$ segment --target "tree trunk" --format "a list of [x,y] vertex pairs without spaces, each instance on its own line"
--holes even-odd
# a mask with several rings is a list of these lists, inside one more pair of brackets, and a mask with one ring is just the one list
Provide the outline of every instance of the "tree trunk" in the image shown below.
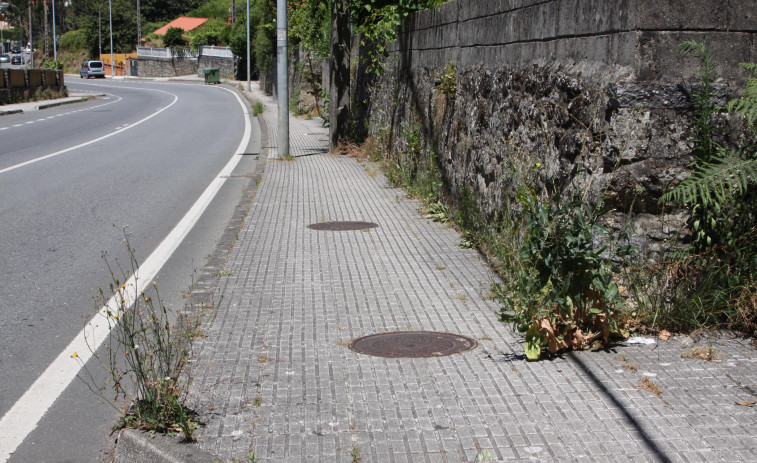
[[331,51],[329,71],[330,75],[330,85],[329,92],[330,96],[329,111],[330,133],[330,143],[331,151],[335,150],[339,142],[348,139],[349,135],[350,93],[350,27],[349,0],[332,0],[331,27]]

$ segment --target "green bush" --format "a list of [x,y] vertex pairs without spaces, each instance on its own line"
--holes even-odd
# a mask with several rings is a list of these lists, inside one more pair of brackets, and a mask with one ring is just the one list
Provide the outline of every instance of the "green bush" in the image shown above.
[[170,48],[173,47],[181,47],[186,46],[186,41],[184,38],[184,30],[180,28],[176,27],[171,27],[165,32],[163,39],[165,46]]
[[47,60],[42,63],[41,68],[44,69],[54,69],[59,70],[63,69],[62,63],[58,61],[52,60]]
[[216,19],[211,19],[200,27],[188,33],[189,39],[191,44],[194,49],[198,49],[200,46],[207,45],[219,46],[224,45],[228,45],[231,32],[231,26],[227,25],[224,20]]
[[[598,248],[595,243],[598,237],[606,236],[609,232],[599,223],[602,216],[608,212],[600,199],[596,207],[592,207],[575,187],[565,199],[558,196],[541,201],[532,188],[522,185],[516,198],[523,208],[526,238],[520,252],[524,267],[511,284],[509,297],[503,297],[502,321],[511,322],[518,331],[526,334],[525,352],[529,359],[536,360],[541,356],[542,347],[547,347],[551,354],[572,349],[581,349],[599,340],[606,346],[614,333],[618,333],[617,313],[621,306],[619,288],[614,279],[619,270],[613,263],[605,247]],[[630,247],[619,247],[617,252],[623,256],[631,252]]]
[[230,15],[229,12],[232,6],[231,0],[208,0],[205,4],[195,9],[188,12],[185,16],[192,17],[206,18],[220,20],[226,23],[227,19]]
[[81,50],[87,50],[88,48],[87,39],[85,30],[81,29],[79,30],[74,30],[64,33],[60,38],[60,44],[59,48],[60,50],[73,52]]

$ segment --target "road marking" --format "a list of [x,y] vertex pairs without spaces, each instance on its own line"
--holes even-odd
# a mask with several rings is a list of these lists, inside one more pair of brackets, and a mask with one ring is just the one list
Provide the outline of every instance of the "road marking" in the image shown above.
[[166,91],[153,89],[146,89],[171,95],[175,98],[171,103],[150,115],[132,124],[100,137],[78,145],[46,155],[20,163],[0,170],[0,174],[1,174],[35,163],[78,149],[98,142],[118,134],[130,128],[137,126],[161,113],[175,104],[178,100],[178,96]]
[[[115,296],[106,303],[22,396],[0,420],[0,462],[6,462],[22,442],[36,427],[42,417],[75,378],[81,369],[80,363],[71,356],[76,352],[83,365],[92,357],[92,350],[96,350],[100,347],[110,331],[106,316],[108,310],[113,311],[118,305]],[[235,95],[242,109],[244,116],[244,135],[235,153],[184,216],[152,253],[139,267],[139,274],[133,276],[125,283],[126,289],[123,295],[127,305],[133,304],[135,296],[147,287],[202,215],[242,158],[251,137],[251,125],[246,106],[238,94],[228,89],[217,87]],[[86,344],[88,339],[91,345]]]
[[0,130],[5,130],[11,127],[21,127],[27,124],[32,124],[36,122],[41,122],[61,116],[80,112],[87,111],[105,106],[111,104],[116,103],[123,99],[119,96],[118,99],[114,101],[110,101],[106,103],[71,112],[61,113],[43,118],[38,119],[34,121],[29,121],[25,123],[13,125],[14,126],[0,128]]

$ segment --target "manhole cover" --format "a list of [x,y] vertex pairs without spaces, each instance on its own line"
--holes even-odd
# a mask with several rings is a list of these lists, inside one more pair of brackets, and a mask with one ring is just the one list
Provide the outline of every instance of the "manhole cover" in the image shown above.
[[337,231],[364,230],[378,227],[378,224],[370,222],[352,221],[333,221],[331,222],[325,222],[308,225],[308,227],[314,230]]
[[406,332],[395,332],[376,334],[363,337],[354,340],[349,343],[349,348],[355,352],[375,356],[391,358],[422,358],[446,356],[474,349],[477,345],[476,341],[465,336],[446,333],[419,331],[410,331]]

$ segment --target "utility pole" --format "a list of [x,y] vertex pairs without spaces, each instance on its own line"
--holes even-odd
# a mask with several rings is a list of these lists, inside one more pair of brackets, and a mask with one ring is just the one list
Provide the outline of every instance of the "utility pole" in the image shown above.
[[34,68],[34,52],[33,37],[32,6],[31,1],[28,6],[29,8],[29,46],[31,62],[31,67]]
[[115,78],[114,61],[113,41],[112,20],[112,2],[113,1],[109,0],[109,6],[110,28],[110,44],[111,66],[111,78]]
[[53,39],[53,43],[54,59],[57,64],[57,43],[56,30],[56,26],[55,21],[56,23],[55,6],[55,0],[52,0],[52,11]]
[[236,0],[232,0],[231,15],[231,19],[232,27],[236,20]]
[[288,99],[288,64],[287,41],[287,15],[286,0],[277,0],[277,90],[278,112],[278,138],[277,142],[279,159],[289,154],[289,122]]
[[250,74],[250,9],[249,0],[247,0],[246,7],[246,40],[247,50],[246,61],[247,83],[247,91],[251,91]]
[[137,22],[137,47],[141,45],[141,18],[140,1],[136,0]]
[[102,46],[101,25],[101,5],[98,5],[98,46],[99,52],[98,59],[101,59],[102,51]]
[[47,0],[43,0],[44,12],[44,37],[45,35],[44,44],[44,53],[45,59],[49,59],[49,40],[48,25]]

